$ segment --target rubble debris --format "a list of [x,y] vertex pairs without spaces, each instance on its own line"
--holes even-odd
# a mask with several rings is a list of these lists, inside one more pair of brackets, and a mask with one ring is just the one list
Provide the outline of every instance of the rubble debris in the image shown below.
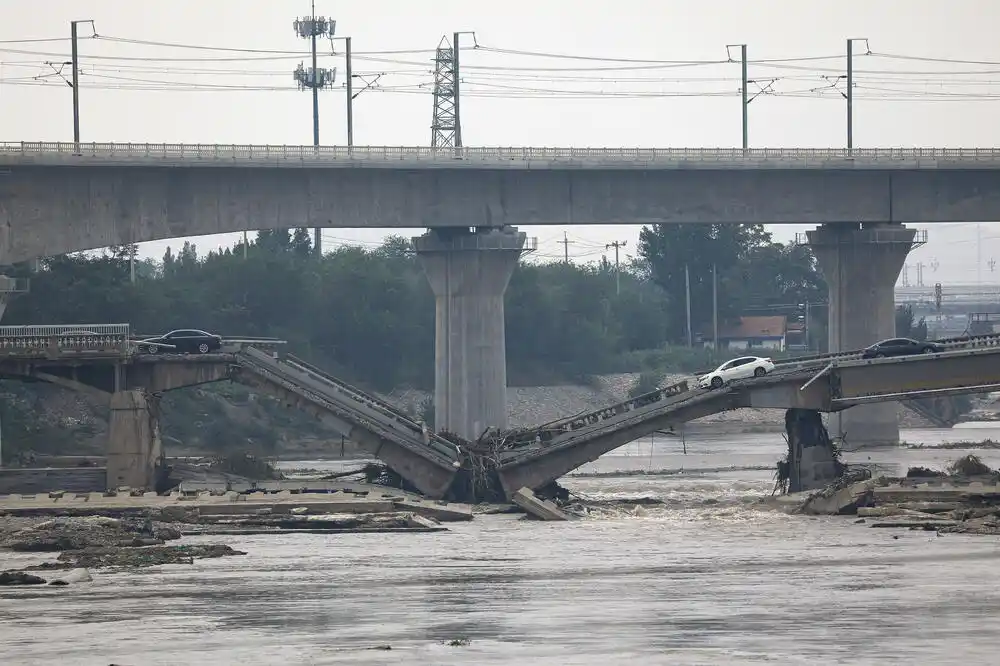
[[938,478],[947,476],[946,473],[938,470],[934,470],[920,466],[908,468],[906,478]]
[[308,515],[207,516],[200,522],[208,524],[190,529],[188,533],[209,534],[264,534],[280,532],[323,533],[354,532],[358,533],[399,531],[420,532],[447,531],[445,527],[432,518],[407,512],[394,512],[378,514],[360,514],[352,513]]
[[85,549],[95,547],[134,547],[164,544],[164,537],[177,538],[181,535],[175,530],[157,528],[147,519],[141,523],[131,522],[100,516],[90,516],[77,518],[55,518],[4,536],[0,541],[0,546],[21,552],[53,552]]
[[21,571],[4,571],[0,573],[0,586],[40,585],[44,585],[47,581],[40,577]]
[[551,501],[539,499],[530,488],[524,487],[512,495],[512,501],[520,507],[531,517],[546,521],[566,521],[571,519],[571,515],[564,511]]
[[942,534],[955,533],[1000,535],[1000,473],[991,469],[975,456],[969,455],[950,463],[945,472],[923,468],[911,468],[903,479],[876,478],[847,485],[842,481],[806,498],[799,508],[804,513],[828,515],[857,515],[872,528],[893,528],[932,531]]
[[801,512],[812,515],[856,515],[860,507],[867,507],[873,502],[873,491],[877,483],[877,480],[869,479],[840,487],[836,484],[832,485],[826,489],[809,497],[803,505]]
[[978,476],[989,476],[995,474],[994,470],[985,465],[979,457],[973,454],[969,454],[951,463],[948,467],[947,471],[949,476],[963,476],[967,477]]

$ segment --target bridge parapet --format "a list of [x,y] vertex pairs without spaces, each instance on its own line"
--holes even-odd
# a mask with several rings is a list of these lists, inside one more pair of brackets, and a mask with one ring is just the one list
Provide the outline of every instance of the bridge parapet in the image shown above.
[[0,357],[31,358],[50,358],[64,356],[79,356],[126,357],[130,352],[130,339],[129,324],[75,324],[71,325],[44,325],[0,326]]
[[342,166],[372,163],[394,164],[414,162],[430,167],[437,165],[458,168],[481,165],[522,168],[528,163],[547,163],[554,167],[580,168],[613,166],[642,168],[673,167],[682,164],[704,164],[716,168],[829,168],[832,162],[855,168],[937,168],[942,161],[952,168],[966,164],[971,168],[1000,167],[1000,148],[871,148],[850,150],[838,148],[630,148],[584,147],[462,147],[441,149],[415,146],[316,146],[235,144],[123,143],[0,142],[0,163],[40,163],[73,161],[78,164],[179,163],[194,166],[296,166]]

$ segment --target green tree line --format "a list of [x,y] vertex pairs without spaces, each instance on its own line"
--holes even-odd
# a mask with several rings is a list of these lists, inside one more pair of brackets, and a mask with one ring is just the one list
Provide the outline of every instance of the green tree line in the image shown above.
[[[317,258],[306,229],[259,232],[246,248],[242,243],[202,255],[187,241],[177,252],[168,249],[161,261],[136,261],[133,283],[129,259],[134,247],[114,247],[103,252],[47,258],[32,276],[31,291],[10,303],[4,324],[68,324],[128,322],[136,333],[156,334],[175,328],[200,328],[228,336],[275,336],[289,341],[289,350],[364,385],[385,390],[404,385],[427,389],[433,384],[434,298],[407,239],[393,236],[377,248],[340,247]],[[687,280],[690,284],[692,329],[700,334],[711,330],[713,266],[717,282],[719,317],[723,324],[749,310],[797,315],[796,304],[825,301],[825,287],[806,248],[775,243],[761,226],[656,225],[643,230],[638,255],[623,263],[619,280],[607,259],[592,264],[520,262],[513,275],[506,296],[506,332],[511,383],[546,383],[606,372],[640,370],[635,364],[686,340]],[[706,362],[705,353],[692,353],[688,365]]]

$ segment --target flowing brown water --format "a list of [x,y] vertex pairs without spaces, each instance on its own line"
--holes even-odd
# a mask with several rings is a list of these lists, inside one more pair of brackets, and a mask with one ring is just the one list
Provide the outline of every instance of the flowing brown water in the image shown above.
[[[665,477],[570,478],[565,482],[573,491],[592,497],[651,496],[667,501],[664,507],[637,511],[613,510],[573,523],[528,523],[515,516],[484,516],[440,534],[294,535],[238,537],[224,540],[250,555],[120,574],[95,572],[95,582],[62,588],[0,589],[0,664],[126,665],[233,664],[550,664],[557,666],[623,664],[994,664],[1000,647],[1000,539],[870,528],[847,518],[802,518],[754,508],[753,502],[772,491],[771,472],[740,469]],[[628,469],[710,469],[772,465],[784,447],[780,434],[688,439],[686,456],[674,439],[636,442],[588,466],[585,471]],[[849,461],[875,463],[892,472],[911,464],[940,465],[966,452],[896,449],[849,454]],[[904,432],[908,442],[1000,438],[1000,429]],[[0,568],[10,568],[29,558],[6,554]],[[1000,466],[1000,451],[981,451],[987,464]],[[189,543],[219,541],[222,537],[195,537]]]

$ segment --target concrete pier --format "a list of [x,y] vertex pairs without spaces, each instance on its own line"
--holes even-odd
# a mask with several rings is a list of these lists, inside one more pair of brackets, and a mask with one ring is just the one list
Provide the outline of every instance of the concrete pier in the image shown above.
[[107,457],[107,485],[110,490],[124,486],[136,489],[152,490],[155,484],[157,467],[162,453],[158,415],[159,399],[139,389],[114,392],[111,396],[110,406],[109,439]]
[[792,493],[823,488],[841,477],[846,468],[837,460],[833,445],[818,411],[805,409],[787,409],[785,417],[785,425],[788,444],[788,491]]
[[435,430],[455,433],[473,441],[488,427],[507,428],[504,294],[514,268],[525,246],[526,235],[512,226],[501,229],[431,229],[427,234],[413,239],[414,248],[423,266],[436,300],[435,339]]
[[[808,241],[829,288],[829,351],[836,352],[863,348],[880,340],[896,336],[894,287],[907,255],[915,245],[917,231],[898,224],[857,224],[839,223],[823,225],[807,233]],[[897,403],[881,403],[854,407],[831,417],[831,425],[839,437],[846,435],[852,445],[896,444],[899,440]]]

